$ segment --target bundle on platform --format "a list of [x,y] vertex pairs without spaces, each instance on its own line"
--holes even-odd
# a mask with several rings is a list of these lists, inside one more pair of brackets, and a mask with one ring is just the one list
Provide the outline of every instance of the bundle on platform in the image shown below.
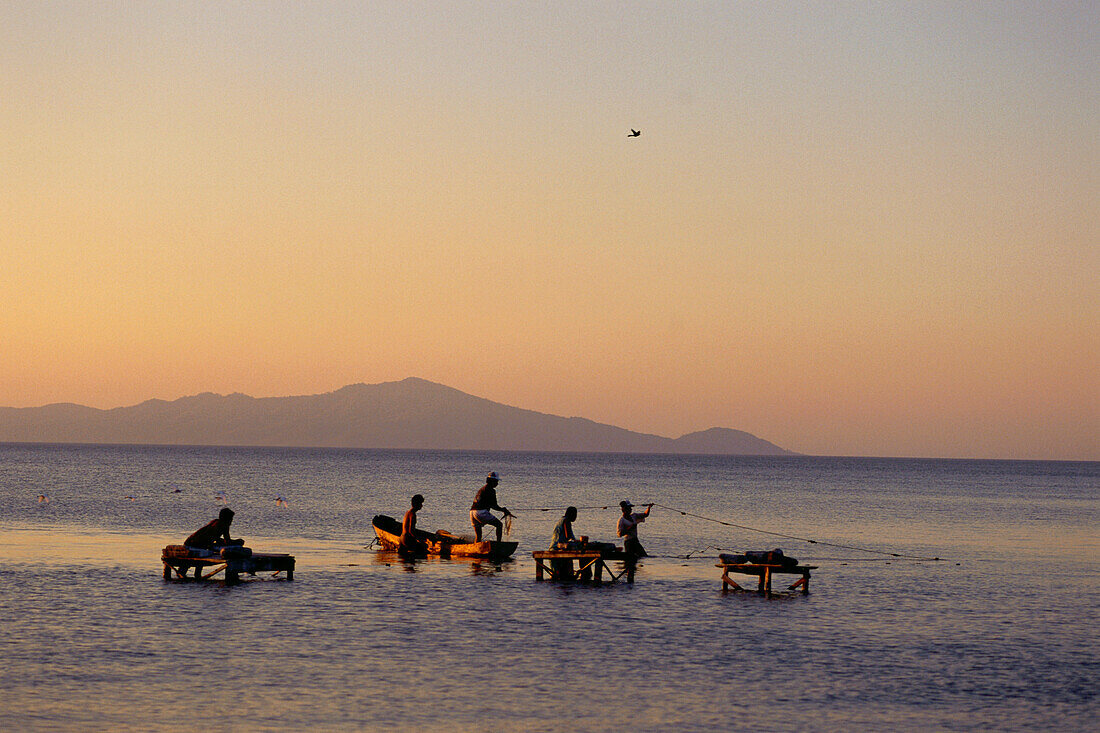
[[743,554],[720,554],[719,558],[723,563],[732,564],[766,564],[792,568],[798,566],[798,559],[786,556],[780,548],[767,551],[747,551]]

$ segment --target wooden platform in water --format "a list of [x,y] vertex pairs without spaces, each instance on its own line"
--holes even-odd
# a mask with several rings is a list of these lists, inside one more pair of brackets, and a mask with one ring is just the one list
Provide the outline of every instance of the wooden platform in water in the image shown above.
[[193,579],[198,580],[208,579],[224,571],[225,582],[237,582],[241,574],[254,575],[261,572],[269,572],[275,575],[285,573],[286,580],[293,580],[295,565],[295,557],[289,554],[275,553],[253,553],[248,556],[231,556],[225,559],[219,556],[205,557],[192,556],[184,546],[166,546],[162,552],[163,576],[165,580],[188,580],[188,572],[194,570]]
[[771,594],[771,579],[773,574],[786,574],[801,575],[800,579],[788,587],[788,591],[801,587],[803,595],[808,595],[809,582],[811,575],[810,570],[816,570],[818,566],[745,563],[729,563],[719,562],[715,566],[723,569],[722,580],[722,590],[726,591],[731,587],[737,590],[745,590],[729,576],[730,572],[759,577],[758,593],[766,596]]
[[564,581],[589,580],[596,585],[603,583],[603,571],[607,572],[609,577],[607,582],[612,583],[625,576],[628,583],[634,583],[636,561],[632,559],[624,560],[624,569],[617,574],[606,564],[607,550],[547,550],[533,552],[532,556],[536,562],[536,580],[541,581],[546,573],[551,580]]

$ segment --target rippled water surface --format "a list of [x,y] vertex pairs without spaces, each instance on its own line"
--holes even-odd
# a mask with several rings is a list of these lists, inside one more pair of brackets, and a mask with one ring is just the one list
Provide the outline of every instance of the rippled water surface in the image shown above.
[[[233,730],[696,730],[719,729],[808,730],[1095,730],[1100,680],[1097,607],[1100,603],[1100,463],[962,461],[0,445],[0,730],[182,730],[198,725]],[[500,499],[520,516],[512,530],[521,547],[511,563],[429,560],[409,563],[370,548],[372,514],[401,515],[412,492],[428,497],[419,525],[466,532],[468,505],[488,469],[502,473]],[[649,553],[633,586],[586,587],[535,582],[530,551],[545,548],[562,506],[586,507],[575,524],[579,533],[611,540],[621,498],[682,509],[656,508],[640,532]],[[298,558],[294,581],[258,579],[235,584],[162,581],[159,553],[217,514],[219,491],[238,514],[232,532],[258,551],[291,552]],[[721,593],[713,546],[737,550],[776,548],[817,565],[809,595]],[[821,541],[816,544],[720,525],[689,514]],[[828,545],[824,542],[946,560],[916,561]],[[275,507],[277,494],[290,499],[290,508]]]

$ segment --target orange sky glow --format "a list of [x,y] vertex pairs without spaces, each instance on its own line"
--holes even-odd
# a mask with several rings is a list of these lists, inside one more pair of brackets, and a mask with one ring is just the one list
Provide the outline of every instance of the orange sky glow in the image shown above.
[[266,396],[326,392],[351,383],[421,377],[507,404],[672,436],[717,425],[746,430],[794,451],[819,454],[1100,460],[1100,7],[1093,3],[832,5],[681,3],[428,4],[14,3],[0,9],[0,255],[0,405],[22,407],[65,401],[105,408],[208,391]]

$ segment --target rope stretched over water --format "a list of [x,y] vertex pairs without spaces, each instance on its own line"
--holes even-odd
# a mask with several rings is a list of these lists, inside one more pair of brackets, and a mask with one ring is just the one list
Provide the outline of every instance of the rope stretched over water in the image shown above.
[[[943,558],[912,555],[819,540],[747,526],[690,512],[677,508],[654,502],[652,505],[687,516],[719,524],[725,526],[768,535],[812,544],[856,551],[903,559],[927,561],[943,561]],[[708,550],[729,551],[737,551],[714,546],[710,546],[690,552],[686,555],[674,557],[682,559],[689,559]],[[512,510],[536,512],[564,511],[564,507],[537,507]],[[595,506],[575,507],[579,510],[608,510],[612,505],[604,506]],[[635,506],[646,506],[647,502]]]
[[[799,559],[817,562],[825,561],[845,563],[852,562],[891,562],[892,557],[861,557],[857,558],[835,557],[820,557],[811,555],[807,557],[803,556]],[[736,553],[740,552],[742,548],[730,548],[710,545],[703,548],[691,551],[683,555],[654,555],[650,557],[660,557],[674,559],[697,559],[701,554],[711,550],[721,553],[726,552]],[[912,556],[903,556],[896,559],[907,560],[939,560],[939,558],[928,558]]]
[[[688,516],[730,527],[813,544],[907,559],[931,561],[942,561],[940,557],[928,557],[878,550],[857,546],[824,541],[756,528],[689,512],[655,502],[653,505]],[[704,552],[708,549],[723,549],[721,548],[707,547],[689,554]]]
[[[533,507],[514,509],[509,510],[515,512],[538,512],[563,511],[567,508],[563,506],[561,507]],[[605,510],[611,508],[612,505],[605,505],[603,506],[580,506],[575,508],[579,510]]]

